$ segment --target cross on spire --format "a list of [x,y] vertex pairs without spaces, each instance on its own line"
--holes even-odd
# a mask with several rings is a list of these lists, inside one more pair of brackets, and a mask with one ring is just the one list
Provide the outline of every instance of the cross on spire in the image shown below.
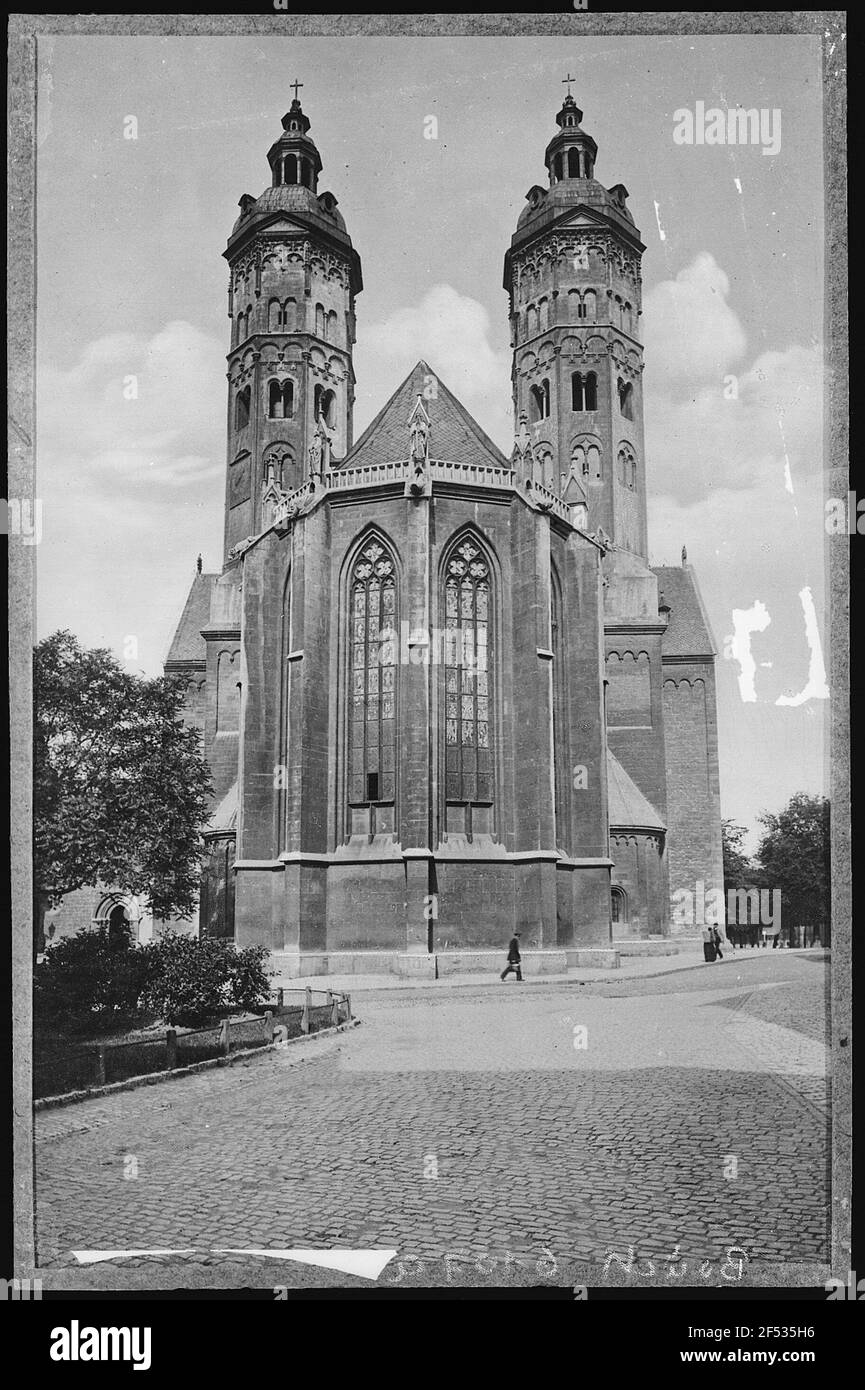
[[288,85],[294,89],[295,95],[294,99],[299,101],[298,95],[298,91],[304,84],[300,82],[296,80]]
[[568,90],[567,96],[571,96],[570,88],[570,84],[577,79],[569,74],[568,74],[565,79],[562,79],[563,84],[567,84]]

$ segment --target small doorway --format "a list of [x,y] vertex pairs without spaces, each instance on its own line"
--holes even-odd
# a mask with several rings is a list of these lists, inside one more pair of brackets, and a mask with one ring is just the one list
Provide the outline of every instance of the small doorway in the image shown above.
[[623,930],[627,928],[629,920],[627,895],[622,887],[614,886],[611,891],[611,914],[614,933],[618,928],[618,933],[622,934]]
[[129,924],[125,908],[122,903],[118,903],[111,910],[107,917],[109,945],[120,946],[127,940]]

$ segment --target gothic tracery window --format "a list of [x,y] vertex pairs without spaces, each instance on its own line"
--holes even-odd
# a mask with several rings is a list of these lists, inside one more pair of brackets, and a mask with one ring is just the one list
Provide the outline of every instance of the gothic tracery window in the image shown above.
[[394,561],[378,541],[372,539],[363,548],[353,567],[350,596],[350,637],[349,802],[355,806],[394,802],[395,790],[395,752],[396,594]]
[[493,803],[493,721],[489,638],[490,614],[490,569],[478,546],[467,538],[457,546],[447,565],[445,584],[445,766],[447,802]]

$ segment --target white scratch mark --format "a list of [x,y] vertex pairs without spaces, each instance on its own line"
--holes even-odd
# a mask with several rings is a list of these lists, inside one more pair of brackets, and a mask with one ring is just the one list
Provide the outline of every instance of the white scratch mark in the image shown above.
[[659,205],[657,201],[654,201],[654,206],[660,239],[663,243],[666,239],[666,234],[661,226],[659,212]]
[[826,678],[825,669],[817,624],[816,612],[810,587],[806,586],[799,592],[804,614],[806,639],[810,649],[810,656],[808,678],[806,685],[796,696],[779,696],[775,704],[797,707],[812,699],[828,699],[830,694]]
[[725,659],[738,661],[740,666],[739,683],[740,696],[743,702],[756,702],[757,696],[754,681],[756,665],[751,652],[751,633],[764,631],[769,625],[771,620],[768,610],[761,601],[757,600],[749,610],[734,609],[732,613],[734,632],[726,636],[724,642],[724,655]]

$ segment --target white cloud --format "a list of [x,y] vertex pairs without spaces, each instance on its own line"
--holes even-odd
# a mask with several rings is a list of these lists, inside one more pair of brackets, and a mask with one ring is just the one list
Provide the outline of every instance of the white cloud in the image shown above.
[[698,383],[719,383],[725,372],[742,357],[746,346],[745,331],[727,301],[730,280],[709,252],[700,254],[672,280],[661,282],[647,295],[643,305],[643,327],[647,361],[653,365],[656,383],[663,388],[690,387]]
[[748,365],[746,333],[727,301],[729,279],[708,253],[703,253],[674,279],[657,286],[646,299],[645,429],[649,487],[652,494],[670,496],[686,504],[696,502],[720,487],[743,493],[767,480],[794,492],[804,479],[822,467],[822,355],[818,347],[793,345],[782,351],[766,351]]
[[[126,637],[136,636],[139,654],[130,667],[152,674],[159,672],[194,571],[196,553],[202,551],[207,568],[217,568],[221,559],[225,401],[223,346],[188,323],[173,321],[149,339],[129,334],[111,334],[89,344],[77,362],[67,368],[44,366],[37,377],[37,491],[43,502],[43,539],[37,551],[38,628],[40,636],[64,626],[73,630],[86,645],[110,647],[121,657]],[[137,377],[138,399],[124,399],[124,378]]]
[[224,355],[220,344],[188,323],[174,320],[149,340],[129,334],[112,334],[88,345],[78,363],[67,369],[45,365],[37,376],[37,401],[39,424],[37,470],[50,484],[73,475],[96,485],[121,485],[125,489],[149,489],[160,482],[176,488],[219,477],[224,466]]
[[359,435],[419,359],[425,360],[499,446],[509,455],[513,440],[513,416],[510,383],[510,352],[494,350],[490,342],[490,319],[484,305],[443,283],[430,289],[417,305],[397,310],[384,321],[366,327],[354,354],[358,383],[355,436]]

